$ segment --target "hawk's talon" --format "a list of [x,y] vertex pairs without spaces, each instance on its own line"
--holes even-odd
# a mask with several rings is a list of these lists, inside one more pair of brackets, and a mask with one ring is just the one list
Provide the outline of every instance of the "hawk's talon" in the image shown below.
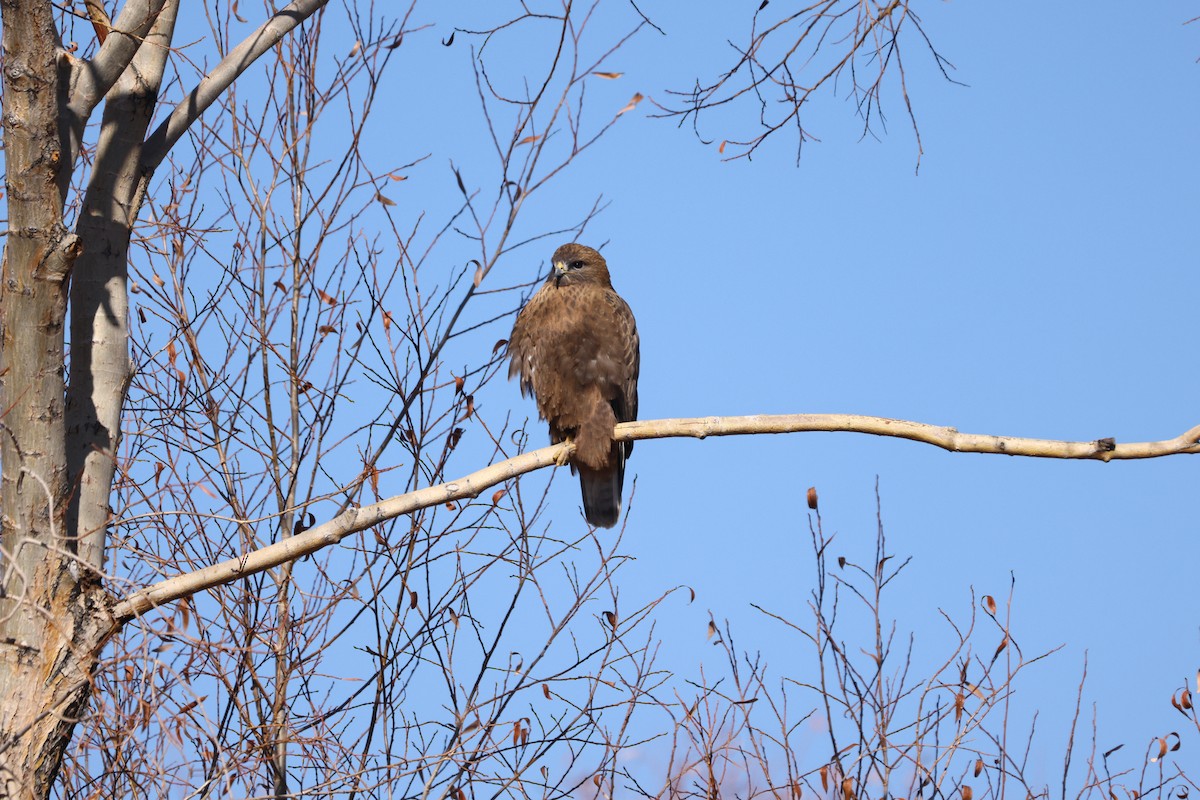
[[555,457],[555,464],[559,467],[566,467],[570,464],[572,455],[574,454],[575,446],[572,438],[567,438],[562,442],[565,446]]

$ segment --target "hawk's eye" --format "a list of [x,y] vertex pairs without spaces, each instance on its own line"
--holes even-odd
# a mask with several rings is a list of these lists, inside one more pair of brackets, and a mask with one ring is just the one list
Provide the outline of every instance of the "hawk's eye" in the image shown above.
[[581,260],[576,260],[569,263],[569,268],[573,270],[581,269],[584,265],[584,262]]

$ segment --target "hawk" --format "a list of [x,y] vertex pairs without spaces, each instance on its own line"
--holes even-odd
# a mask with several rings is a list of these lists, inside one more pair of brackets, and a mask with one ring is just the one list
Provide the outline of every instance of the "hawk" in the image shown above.
[[575,242],[559,247],[552,256],[552,272],[543,286],[532,296],[517,316],[508,344],[509,377],[519,376],[522,395],[535,394],[540,417],[548,422],[551,442],[574,441],[571,471],[579,473],[585,516],[590,525],[613,528],[620,514],[625,460],[631,452],[634,443],[613,441],[614,425],[637,419],[637,384],[640,363],[639,340],[634,317],[627,303],[613,290],[605,258],[596,250]]

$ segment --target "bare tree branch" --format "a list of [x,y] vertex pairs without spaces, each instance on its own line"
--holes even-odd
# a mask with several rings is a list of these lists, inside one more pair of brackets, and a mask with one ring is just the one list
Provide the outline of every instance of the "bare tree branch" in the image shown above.
[[737,132],[719,136],[719,151],[726,160],[750,158],[766,140],[785,128],[795,128],[797,162],[804,142],[814,139],[802,121],[806,108],[823,92],[846,92],[862,122],[863,137],[885,129],[884,94],[893,76],[916,139],[918,168],[922,151],[920,132],[909,94],[901,46],[908,41],[927,49],[942,77],[954,82],[947,70],[954,67],[934,48],[909,0],[892,0],[886,3],[861,3],[850,0],[814,0],[798,8],[788,7],[777,20],[764,1],[753,14],[750,33],[742,45],[729,42],[736,55],[730,68],[707,82],[697,81],[691,89],[667,91],[668,103],[657,103],[663,117],[677,117],[681,125],[690,117],[697,137],[708,143],[699,126],[702,113],[718,128],[732,128]]
[[329,0],[295,0],[286,7],[278,11],[236,47],[197,85],[148,138],[143,148],[142,165],[147,172],[153,172],[174,145],[190,127],[256,59],[275,45],[285,36],[326,5]]
[[[614,438],[620,441],[678,437],[704,438],[718,436],[816,431],[864,433],[902,438],[934,445],[950,451],[1107,461],[1200,453],[1200,425],[1173,439],[1155,442],[1118,444],[1110,439],[1075,442],[960,433],[956,429],[888,418],[834,414],[798,414],[666,419],[622,423],[615,428]],[[568,452],[573,445],[562,443],[507,459],[458,479],[345,511],[330,521],[292,537],[236,558],[163,581],[134,593],[116,605],[113,614],[120,623],[162,604],[263,571],[312,553],[377,524],[428,507],[475,497],[494,485],[554,464],[560,455]]]
[[136,168],[139,147],[152,118],[178,11],[178,0],[162,5],[145,42],[109,93],[103,116],[95,163],[76,229],[81,241],[90,243],[79,257],[70,287],[72,348],[66,410],[68,438],[67,459],[73,481],[78,483],[78,491],[71,496],[68,526],[76,532],[78,552],[85,562],[99,570],[102,566],[121,415],[131,374],[128,352],[128,264],[129,236],[138,215],[145,186],[142,174]]
[[1140,459],[1200,452],[1200,425],[1172,439],[1152,442],[1118,444],[1110,438],[1081,442],[963,433],[954,428],[872,416],[836,414],[794,414],[647,420],[617,425],[615,437],[618,441],[673,437],[705,438],[715,436],[816,431],[863,433],[901,438],[933,445],[949,451],[1063,459],[1117,460]]
[[[133,60],[151,28],[166,4],[166,0],[128,0],[117,20],[109,28],[98,53],[88,61],[77,61],[73,59],[68,88],[70,95],[64,119],[70,129],[68,138],[70,149],[68,164],[73,164],[79,153],[83,130],[93,111]],[[102,4],[88,3],[87,10],[97,25],[100,19],[107,21]]]

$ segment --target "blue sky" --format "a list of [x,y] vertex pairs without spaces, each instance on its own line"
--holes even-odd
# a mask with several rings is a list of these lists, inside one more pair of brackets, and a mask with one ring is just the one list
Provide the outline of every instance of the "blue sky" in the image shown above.
[[[807,144],[799,168],[793,164],[794,139],[783,132],[750,161],[729,162],[668,121],[645,118],[646,103],[580,162],[534,224],[554,228],[602,194],[611,204],[584,237],[605,246],[616,286],[636,312],[642,339],[641,417],[810,412],[864,413],[955,426],[964,431],[1082,440],[1111,436],[1123,441],[1171,438],[1195,424],[1200,381],[1189,353],[1197,332],[1190,302],[1200,288],[1196,250],[1197,110],[1194,91],[1200,36],[1186,4],[1022,4],[933,3],[920,10],[929,33],[965,87],[946,83],[915,47],[905,59],[925,152],[917,174],[915,141],[895,95],[887,98],[888,133],[861,140],[852,102],[824,97],[805,122],[821,142]],[[713,652],[704,635],[709,612],[731,622],[742,648],[760,649],[781,671],[805,669],[797,647],[751,608],[751,602],[803,619],[812,578],[803,490],[818,487],[827,531],[837,531],[837,552],[866,561],[873,545],[877,476],[891,552],[914,557],[889,607],[901,630],[914,630],[919,646],[941,653],[948,633],[936,610],[968,615],[971,591],[1003,597],[1015,578],[1014,631],[1027,655],[1065,645],[1018,686],[1017,718],[1039,710],[1051,772],[1056,768],[1086,650],[1090,662],[1084,702],[1097,701],[1102,750],[1121,742],[1137,754],[1151,738],[1181,727],[1168,699],[1200,666],[1196,596],[1189,568],[1197,541],[1198,462],[1188,457],[1110,465],[951,454],[913,443],[836,433],[703,441],[669,440],[639,444],[629,469],[638,482],[625,543],[637,560],[624,571],[622,591],[635,598],[686,582],[698,598],[666,607],[659,628],[677,673],[690,674]],[[643,7],[670,36],[644,32],[606,66],[626,74],[606,99],[617,109],[634,89],[655,97],[727,66],[723,39],[742,37],[751,3],[723,14]],[[534,413],[512,385],[492,388],[482,402]],[[579,505],[574,481],[558,477],[553,496],[559,519]],[[549,243],[527,265],[545,267]],[[714,125],[705,135],[718,141],[728,135]]]

